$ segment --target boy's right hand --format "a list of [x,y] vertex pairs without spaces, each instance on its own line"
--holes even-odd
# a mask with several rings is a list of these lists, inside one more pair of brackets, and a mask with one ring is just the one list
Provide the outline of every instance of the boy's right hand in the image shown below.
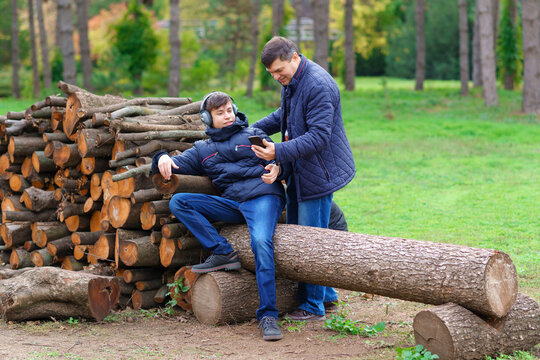
[[174,162],[170,156],[166,154],[165,154],[160,157],[160,158],[158,162],[158,166],[160,173],[166,180],[170,180],[170,178],[172,174],[172,168],[178,169],[179,168]]

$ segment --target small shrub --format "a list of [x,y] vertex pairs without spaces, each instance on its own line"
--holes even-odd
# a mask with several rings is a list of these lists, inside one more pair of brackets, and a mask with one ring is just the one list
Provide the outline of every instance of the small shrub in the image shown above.
[[424,360],[437,359],[440,357],[437,355],[432,353],[426,349],[421,345],[418,345],[414,347],[404,348],[396,348],[397,355],[396,360],[417,360],[415,359]]
[[381,332],[385,329],[385,322],[380,322],[373,326],[363,324],[358,321],[354,321],[349,318],[350,313],[347,308],[349,305],[342,301],[337,302],[339,309],[337,314],[332,314],[329,319],[326,320],[324,327],[336,331],[341,335],[349,335],[347,334],[369,337],[377,334]]

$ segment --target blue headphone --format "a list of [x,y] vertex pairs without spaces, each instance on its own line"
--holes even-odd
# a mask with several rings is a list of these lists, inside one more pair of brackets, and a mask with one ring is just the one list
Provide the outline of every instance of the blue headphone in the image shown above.
[[[209,111],[205,109],[206,102],[208,98],[215,94],[220,92],[213,91],[212,92],[206,95],[203,99],[201,103],[199,114],[200,114],[202,122],[207,125],[207,126],[212,127],[213,122],[212,117]],[[233,99],[230,95],[226,94],[230,99],[231,100],[233,112],[235,116],[236,116],[238,112],[238,108]]]

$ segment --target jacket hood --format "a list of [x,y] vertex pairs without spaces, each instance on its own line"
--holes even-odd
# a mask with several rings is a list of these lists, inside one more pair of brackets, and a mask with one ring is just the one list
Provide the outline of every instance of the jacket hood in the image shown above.
[[238,112],[235,119],[234,123],[224,128],[218,129],[208,126],[205,131],[208,136],[214,141],[223,141],[228,139],[243,129],[249,126],[247,117],[243,112]]

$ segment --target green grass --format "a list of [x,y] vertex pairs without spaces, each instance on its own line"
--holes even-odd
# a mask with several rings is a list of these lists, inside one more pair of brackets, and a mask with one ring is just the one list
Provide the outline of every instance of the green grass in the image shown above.
[[[342,112],[349,140],[353,149],[357,171],[355,178],[348,186],[335,194],[335,200],[344,211],[351,231],[379,235],[460,244],[474,247],[493,248],[506,252],[512,257],[518,272],[520,289],[540,301],[540,122],[534,115],[520,114],[521,92],[499,91],[500,107],[485,108],[479,89],[475,89],[470,97],[462,98],[459,94],[459,81],[426,81],[424,92],[413,92],[414,80],[371,78],[357,78],[355,92],[342,92]],[[241,110],[248,114],[251,124],[279,106],[279,93],[256,93],[253,99],[248,99],[240,94],[233,94]],[[0,99],[0,114],[5,114],[8,110],[21,111],[34,102]],[[183,94],[198,99],[202,94]]]

